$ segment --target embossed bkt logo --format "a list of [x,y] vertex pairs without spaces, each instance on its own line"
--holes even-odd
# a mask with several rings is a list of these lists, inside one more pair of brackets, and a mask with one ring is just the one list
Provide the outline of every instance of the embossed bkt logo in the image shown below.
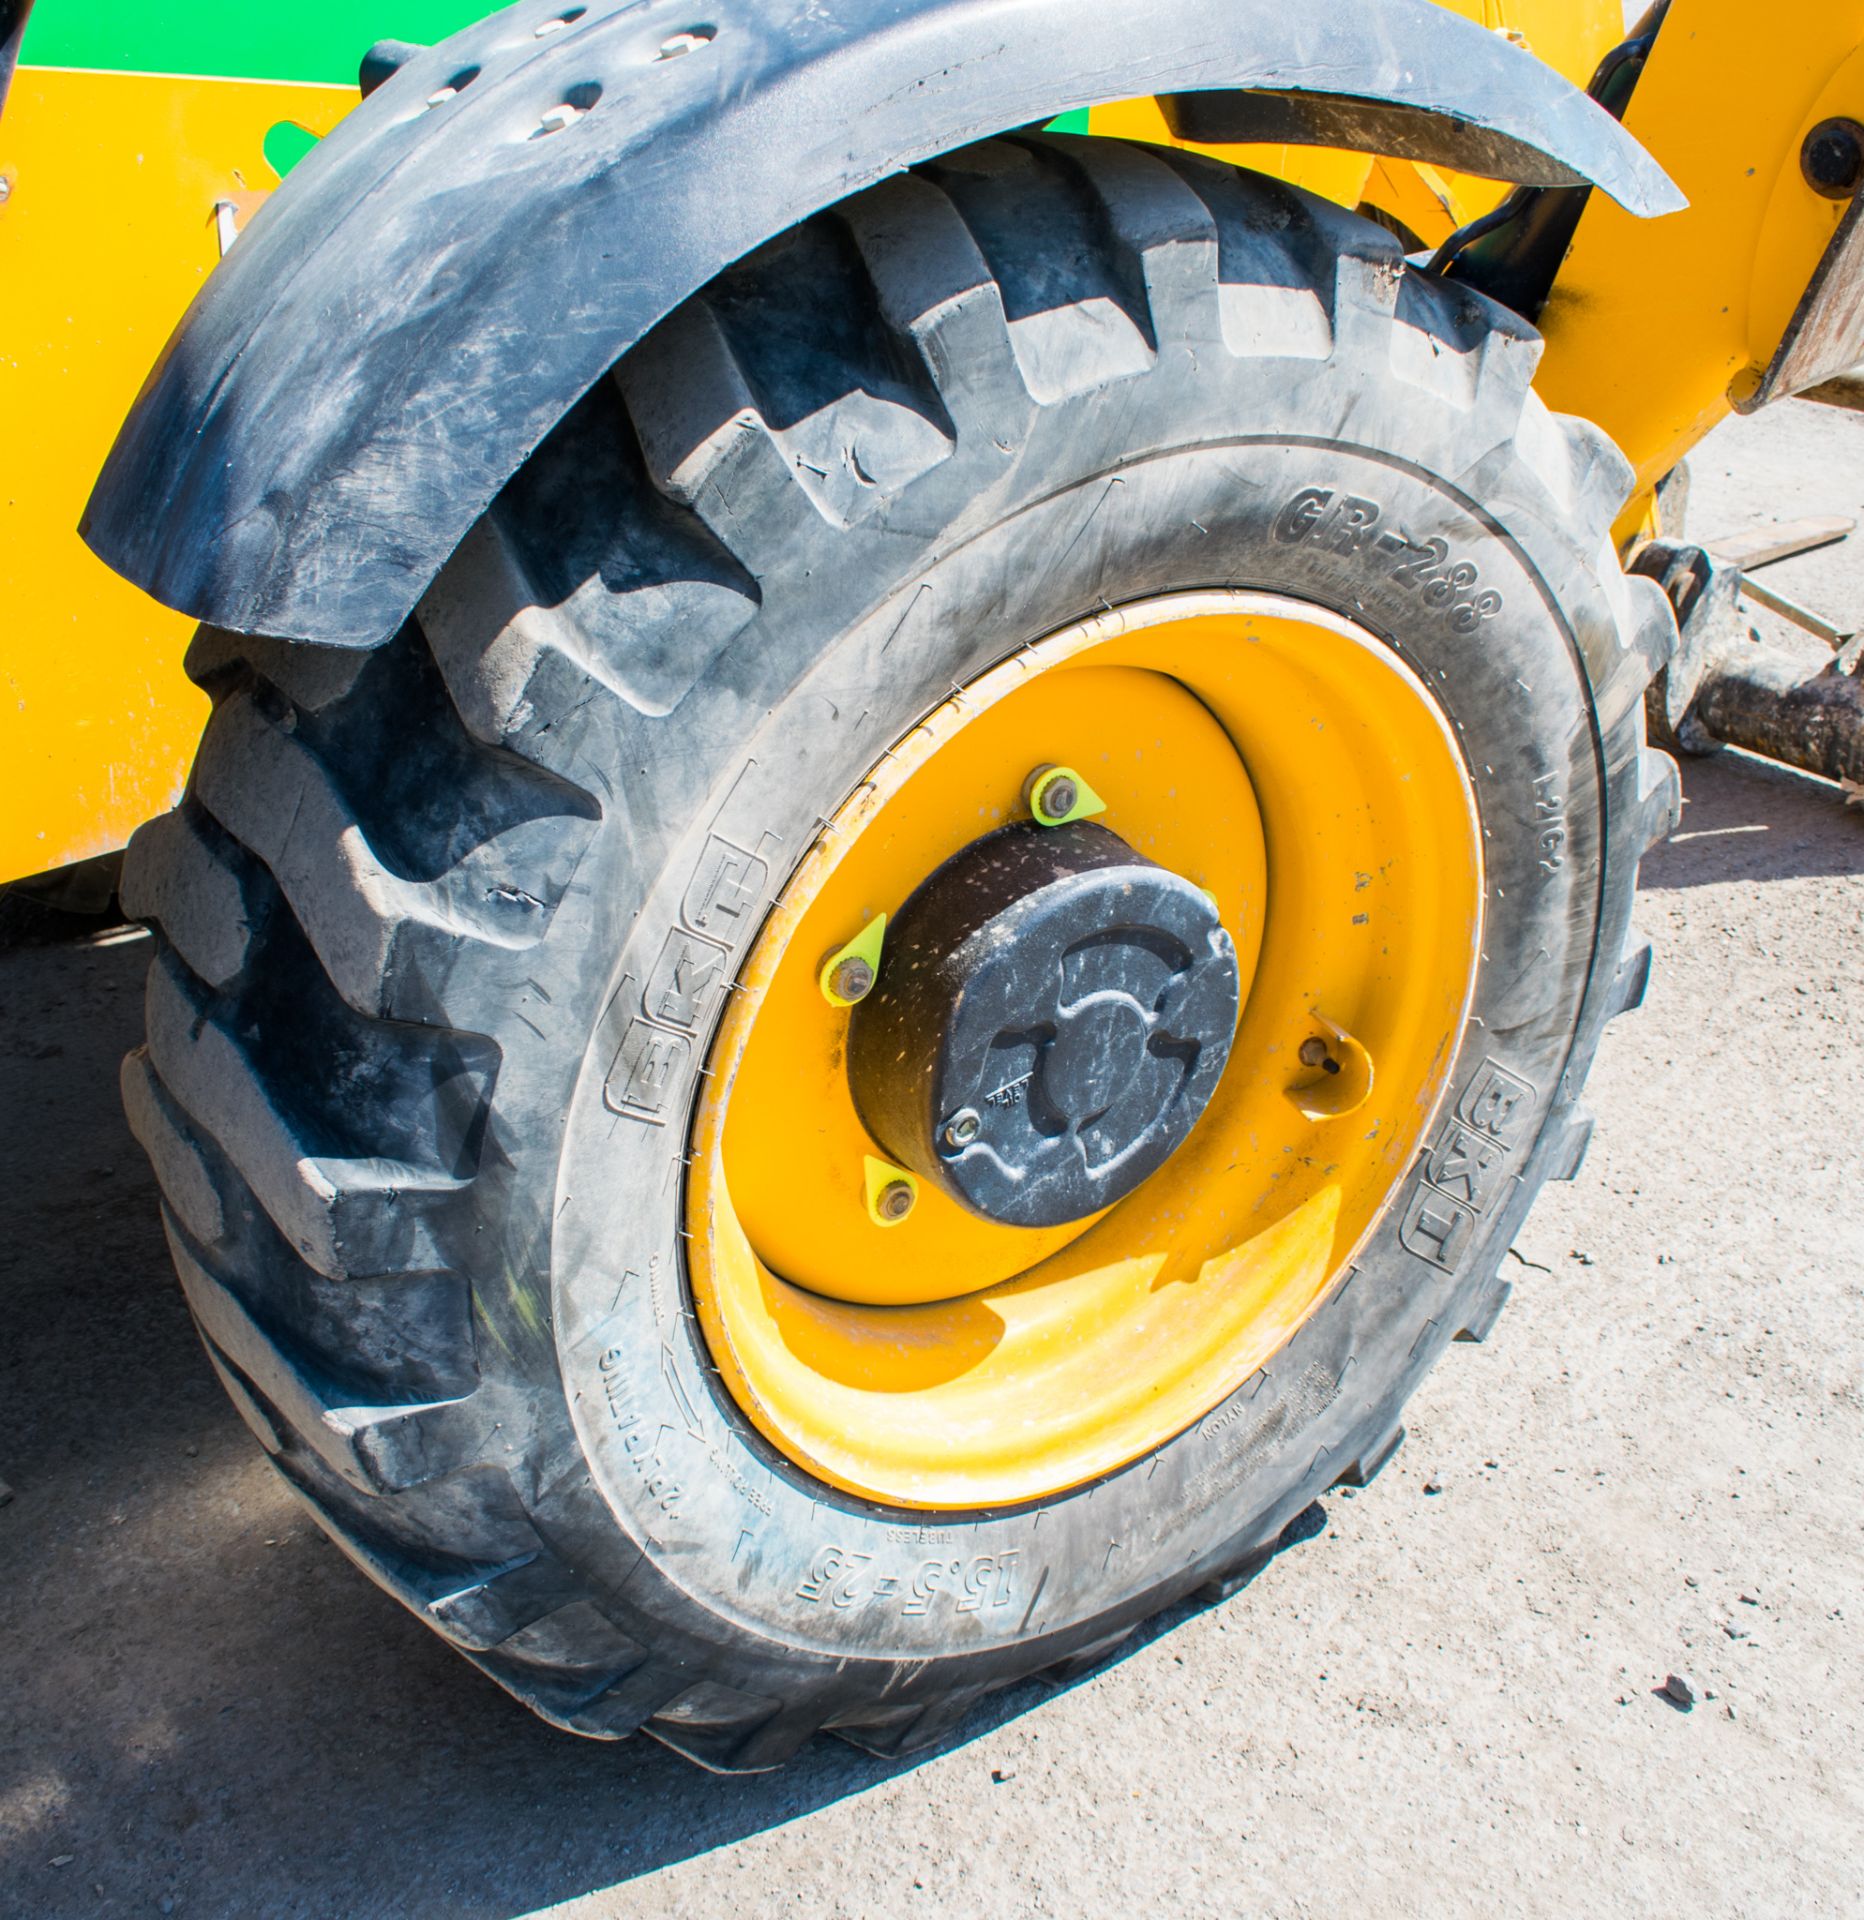
[[1425,1154],[1422,1180],[1409,1197],[1398,1234],[1406,1249],[1444,1272],[1455,1272],[1475,1237],[1482,1216],[1508,1184],[1515,1150],[1528,1142],[1538,1099],[1534,1086],[1487,1058],[1468,1082],[1434,1145]]
[[1496,1142],[1506,1152],[1513,1152],[1532,1117],[1538,1096],[1534,1087],[1489,1058],[1472,1079],[1457,1105],[1457,1114],[1470,1126]]
[[612,1112],[663,1125],[684,1083],[692,1051],[692,1040],[684,1034],[668,1032],[638,1017],[630,1021],[604,1083],[604,1103]]
[[688,1084],[695,1035],[729,982],[734,952],[753,927],[769,876],[766,861],[716,833],[709,834],[681,897],[682,921],[667,934],[641,992],[641,1013],[630,1021],[607,1073],[602,1097],[610,1112],[660,1126],[676,1111]]
[[755,921],[755,910],[764,893],[768,872],[764,860],[717,834],[711,834],[706,844],[682,900],[682,915],[687,925],[733,946]]
[[1425,1184],[1418,1187],[1408,1203],[1399,1234],[1406,1249],[1445,1271],[1454,1271],[1476,1229],[1477,1215]]
[[668,934],[642,995],[642,1013],[660,1025],[690,1031],[695,1030],[724,985],[729,973],[730,953],[725,946],[678,927]]

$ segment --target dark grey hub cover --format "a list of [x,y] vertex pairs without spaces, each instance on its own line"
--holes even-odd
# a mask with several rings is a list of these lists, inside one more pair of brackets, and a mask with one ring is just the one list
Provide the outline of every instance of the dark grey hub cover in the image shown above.
[[864,1123],[882,1149],[980,1215],[1009,1224],[1043,1228],[1085,1218],[1128,1195],[1182,1143],[1206,1107],[1227,1062],[1240,1007],[1235,949],[1210,900],[1191,883],[1147,860],[1102,826],[1078,823],[1058,828],[1014,825],[975,841],[934,872],[903,905],[888,929],[876,988],[851,1015],[848,1056],[852,1092]]

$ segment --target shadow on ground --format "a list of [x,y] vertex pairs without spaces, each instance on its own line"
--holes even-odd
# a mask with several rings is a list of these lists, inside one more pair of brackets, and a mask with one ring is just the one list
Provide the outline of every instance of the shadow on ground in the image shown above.
[[1848,834],[1833,832],[1833,811],[1842,804],[1829,784],[1744,754],[1727,751],[1710,759],[1691,761],[1685,766],[1686,814],[1676,836],[1647,859],[1640,882],[1646,890],[1660,892],[1733,881],[1767,882],[1806,877],[1856,877],[1864,874],[1864,831]]
[[[549,1731],[356,1574],[281,1489],[214,1384],[168,1272],[150,1180],[116,1106],[115,1062],[137,1038],[144,941],[0,952],[0,1473],[15,1495],[0,1511],[0,1912],[508,1916],[624,1881],[800,1818],[903,1772],[824,1739],[777,1775],[717,1780],[644,1741],[601,1747]],[[1733,756],[1690,767],[1684,837],[1651,860],[1645,884],[1659,891],[1733,879],[1864,872],[1864,833],[1833,832],[1833,790]],[[959,1736],[959,1744],[1050,1697],[1038,1683],[997,1700]]]

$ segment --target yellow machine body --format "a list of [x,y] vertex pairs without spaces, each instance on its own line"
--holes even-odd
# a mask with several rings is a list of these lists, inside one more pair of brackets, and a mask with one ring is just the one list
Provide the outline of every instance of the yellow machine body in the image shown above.
[[1781,0],[1761,11],[1748,0],[1676,0],[1626,114],[1625,125],[1656,156],[1691,203],[1686,211],[1654,222],[1631,221],[1597,193],[1592,197],[1541,323],[1548,345],[1537,387],[1551,407],[1591,419],[1612,437],[1636,467],[1639,485],[1619,531],[1627,542],[1650,524],[1650,492],[1690,449],[1756,391],[1823,257],[1837,236],[1850,203],[1819,194],[1803,175],[1800,156],[1807,135],[1828,118],[1864,119],[1864,0]]
[[[34,64],[31,36],[0,120],[0,507],[0,603],[6,619],[0,686],[0,882],[47,872],[122,847],[135,827],[178,797],[206,709],[181,669],[190,624],[115,577],[79,541],[75,527],[94,476],[153,359],[238,225],[279,178],[267,155],[281,127],[323,135],[359,98],[353,86]],[[1828,116],[1864,117],[1864,0],[1776,0],[1760,30],[1750,0],[1675,0],[1626,121],[1691,199],[1689,211],[1646,224],[1594,194],[1546,314],[1542,391],[1553,407],[1593,418],[1628,452],[1643,485],[1620,530],[1628,541],[1651,524],[1650,488],[1698,440],[1756,387],[1847,209],[1806,184],[1798,160],[1805,133]],[[1498,202],[1499,186],[1421,165],[1312,148],[1202,148],[1379,215],[1431,247]],[[1619,0],[1440,0],[1441,4],[1508,35],[1582,85],[1622,32]],[[1156,100],[1093,109],[1089,131],[1175,144]]]
[[223,222],[239,223],[279,179],[264,157],[266,133],[283,121],[325,133],[358,97],[352,89],[150,74],[25,67],[18,72],[0,120],[0,169],[8,188],[0,219],[0,599],[6,634],[0,653],[0,880],[44,872],[122,847],[138,824],[176,802],[207,710],[181,668],[191,624],[112,573],[77,537],[78,521],[105,454],[168,335],[220,256]]

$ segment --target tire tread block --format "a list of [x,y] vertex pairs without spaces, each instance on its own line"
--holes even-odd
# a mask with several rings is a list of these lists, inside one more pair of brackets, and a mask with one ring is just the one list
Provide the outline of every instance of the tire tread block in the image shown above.
[[263,914],[247,876],[235,868],[240,853],[211,821],[186,804],[139,827],[125,859],[120,900],[129,918],[157,927],[191,971],[214,989],[226,989],[245,970]]
[[460,1400],[393,1406],[348,1406],[334,1403],[318,1373],[292,1356],[239,1298],[200,1261],[170,1219],[169,1245],[191,1312],[210,1346],[238,1369],[243,1381],[263,1394],[266,1405],[315,1450],[327,1465],[362,1493],[398,1493],[450,1469],[457,1447],[450,1435],[438,1446],[431,1445],[433,1425],[466,1404]]
[[[336,1279],[446,1265],[432,1232],[434,1219],[467,1183],[440,1170],[382,1156],[343,1160],[320,1154],[299,1136],[292,1120],[276,1105],[234,1039],[193,1002],[164,958],[158,956],[149,979],[147,1059],[176,1109],[220,1147],[289,1244],[318,1271]],[[205,1127],[201,1115],[214,1114],[216,1126]]]
[[1488,1339],[1512,1295],[1512,1284],[1497,1277],[1487,1282],[1479,1293],[1472,1311],[1454,1337],[1459,1342],[1481,1344]]

